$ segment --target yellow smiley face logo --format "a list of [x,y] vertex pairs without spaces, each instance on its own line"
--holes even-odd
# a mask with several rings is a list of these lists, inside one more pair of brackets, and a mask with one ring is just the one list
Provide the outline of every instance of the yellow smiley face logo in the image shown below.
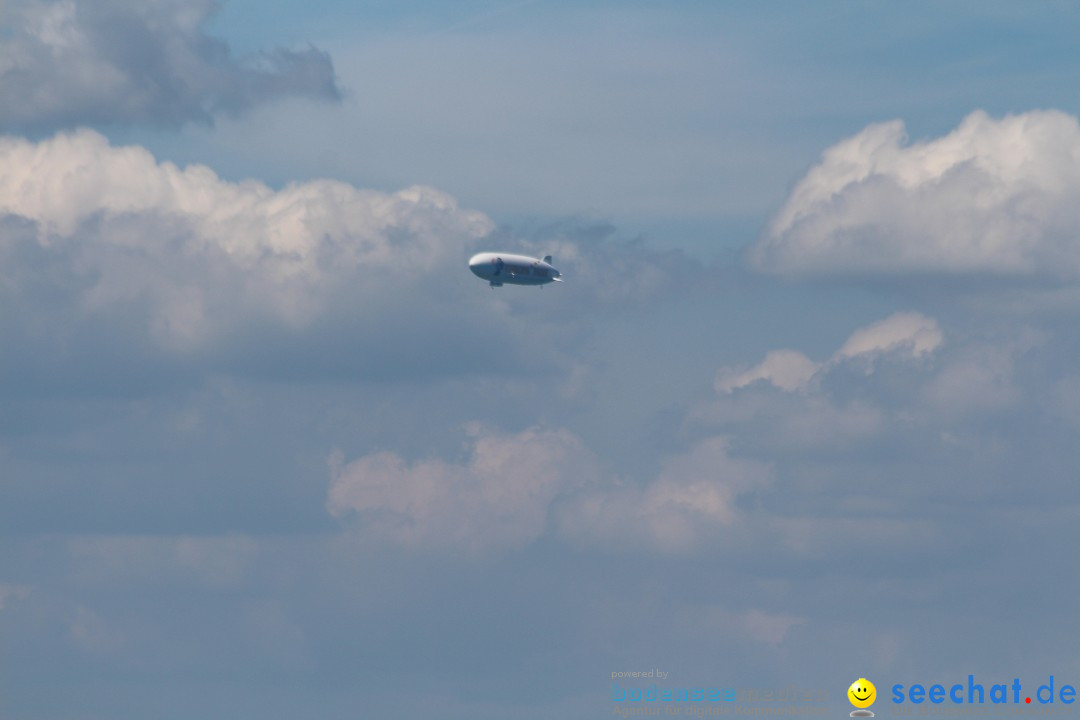
[[873,704],[876,697],[876,688],[872,683],[864,678],[860,678],[851,685],[848,690],[848,697],[853,706],[857,708],[866,708]]

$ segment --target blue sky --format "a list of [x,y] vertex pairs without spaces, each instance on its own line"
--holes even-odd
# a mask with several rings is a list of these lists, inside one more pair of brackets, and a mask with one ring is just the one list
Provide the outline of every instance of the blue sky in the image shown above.
[[[16,718],[364,717],[527,718],[610,716],[613,671],[664,668],[678,685],[826,688],[830,714],[849,711],[843,692],[859,676],[885,687],[911,683],[1080,681],[1074,652],[1080,375],[1076,372],[1080,207],[1077,10],[1067,3],[410,3],[7,0],[0,23],[0,716]],[[469,255],[494,248],[554,257],[567,282],[554,287],[489,289],[466,270]]]

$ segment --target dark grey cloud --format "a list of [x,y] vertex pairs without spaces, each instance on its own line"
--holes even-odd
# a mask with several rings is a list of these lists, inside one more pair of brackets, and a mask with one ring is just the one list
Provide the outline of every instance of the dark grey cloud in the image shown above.
[[280,48],[235,58],[227,43],[206,34],[205,26],[217,6],[212,0],[135,2],[130,0],[14,0],[5,7],[5,33],[0,38],[0,130],[36,133],[69,127],[143,124],[175,128],[190,122],[208,123],[221,114],[239,114],[275,98],[298,96],[337,102],[341,97],[330,55],[314,47],[298,50]]

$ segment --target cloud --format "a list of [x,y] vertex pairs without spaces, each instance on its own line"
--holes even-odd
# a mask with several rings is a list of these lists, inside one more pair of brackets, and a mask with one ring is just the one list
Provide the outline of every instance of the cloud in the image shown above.
[[189,350],[227,326],[238,311],[264,314],[292,327],[306,325],[325,308],[326,296],[359,272],[367,272],[369,285],[379,285],[411,275],[431,273],[454,252],[493,229],[490,220],[480,213],[459,210],[452,197],[430,188],[414,187],[392,194],[360,190],[344,183],[322,180],[290,185],[277,192],[255,181],[225,182],[206,166],[177,167],[169,163],[158,164],[150,153],[139,147],[111,147],[102,135],[85,130],[37,143],[9,137],[0,140],[0,214],[32,223],[40,249],[51,254],[68,252],[87,281],[79,299],[82,311],[96,313],[118,305],[140,304],[148,308],[153,335],[165,345]]
[[560,518],[561,532],[567,538],[583,544],[629,549],[653,548],[665,552],[686,552],[709,542],[723,542],[724,531],[739,532],[743,527],[739,511],[739,498],[767,486],[770,474],[768,463],[730,457],[728,438],[718,436],[705,439],[686,452],[667,458],[656,478],[640,486],[622,482],[611,483],[592,489],[564,507]]
[[0,128],[36,131],[104,124],[144,124],[177,127],[189,122],[211,122],[216,115],[241,113],[275,98],[295,95],[336,102],[341,96],[329,55],[312,47],[298,52],[281,48],[235,59],[226,43],[206,35],[203,28],[217,6],[210,0],[154,0],[145,3],[128,0],[15,0],[8,5],[4,41],[0,45]]
[[[573,372],[571,353],[603,313],[625,312],[674,286],[676,277],[694,276],[696,266],[675,253],[657,253],[612,239],[609,227],[599,233],[568,223],[523,238],[497,228],[484,213],[460,208],[454,198],[434,188],[415,186],[391,193],[360,189],[334,180],[314,180],[274,189],[256,181],[228,182],[206,166],[177,167],[136,146],[115,147],[93,130],[78,130],[37,142],[0,135],[0,302],[12,311],[0,318],[0,339],[11,351],[0,358],[0,382],[31,388],[138,386],[207,370],[271,377],[360,377],[379,380],[459,375]],[[485,246],[554,255],[568,282],[543,290],[512,287],[493,292],[466,271],[467,257]],[[614,263],[620,268],[617,280],[604,271]]]
[[1018,401],[1022,395],[1013,382],[1015,359],[1018,348],[976,344],[963,350],[939,371],[923,390],[923,398],[945,416],[952,417],[981,412],[985,413],[1004,410]]
[[855,331],[835,354],[834,361],[873,354],[896,352],[916,358],[929,354],[938,348],[943,342],[943,335],[936,320],[914,312],[894,313],[885,319]]
[[[317,180],[274,190],[256,181],[226,182],[205,166],[178,167],[157,161],[141,147],[114,147],[94,131],[84,130],[38,142],[0,136],[0,297],[11,312],[0,323],[0,334],[11,351],[0,363],[0,375],[57,376],[112,365],[133,365],[133,377],[169,362],[212,362],[220,367],[297,366],[297,356],[310,356],[307,369],[350,368],[376,374],[425,364],[420,342],[437,343],[452,336],[463,342],[442,358],[444,368],[483,345],[482,338],[507,319],[505,306],[487,313],[459,311],[489,297],[461,295],[473,285],[446,282],[446,267],[462,270],[470,248],[494,226],[483,213],[460,209],[453,198],[432,188],[414,187],[392,193],[369,191],[331,180]],[[496,364],[507,352],[488,351]],[[481,356],[475,366],[491,369]]]
[[[991,379],[983,377],[982,384],[968,377],[971,388],[952,374],[960,353],[943,361],[944,334],[935,319],[915,312],[899,312],[855,330],[827,359],[817,361],[794,349],[769,351],[761,362],[751,367],[720,367],[714,378],[717,398],[700,404],[687,415],[690,427],[701,423],[710,433],[719,430],[731,438],[732,446],[752,457],[770,458],[798,456],[808,453],[852,454],[867,448],[911,424],[936,426],[944,415],[939,406],[951,392],[958,401],[974,394]],[[948,416],[955,419],[966,413],[958,408]]]
[[814,378],[842,364],[857,360],[869,371],[875,358],[886,354],[909,359],[919,359],[938,349],[944,338],[936,320],[914,312],[900,312],[865,327],[857,329],[834,354],[830,360],[822,363],[815,362],[799,351],[785,349],[768,352],[761,363],[746,370],[729,367],[719,369],[713,382],[717,393],[728,394],[762,380],[779,389],[790,392],[806,389]]
[[903,122],[895,121],[874,125],[826,150],[817,165],[799,182],[762,237],[748,249],[748,262],[761,271],[789,275],[896,276],[915,274],[987,275],[1074,281],[1080,277],[1080,254],[1075,243],[1080,227],[1080,125],[1075,117],[1056,111],[1036,111],[994,119],[979,110],[969,115],[955,130],[942,138],[907,144]]
[[768,352],[763,361],[749,370],[741,371],[730,368],[722,368],[717,374],[714,385],[718,392],[729,393],[759,380],[764,380],[781,389],[791,391],[804,387],[821,366],[796,350],[778,350]]
[[458,464],[437,459],[409,462],[393,452],[377,452],[345,464],[339,454],[332,459],[332,475],[327,508],[336,517],[358,516],[359,531],[409,547],[434,548],[446,546],[478,552],[490,549],[517,547],[539,538],[547,529],[549,510],[556,498],[581,485],[591,462],[579,440],[567,431],[531,429],[516,434],[488,433],[473,425],[468,459]]
[[715,539],[719,531],[739,528],[738,498],[767,485],[769,472],[767,464],[729,457],[726,438],[708,438],[686,452],[667,458],[657,476],[640,485],[602,475],[595,458],[574,435],[565,430],[530,429],[516,434],[494,433],[472,425],[468,458],[461,463],[432,459],[410,462],[394,452],[375,452],[346,464],[339,453],[331,458],[331,480],[326,507],[332,516],[348,519],[359,536],[381,539],[412,550],[450,548],[474,553],[518,548],[550,534],[573,544],[683,552]]

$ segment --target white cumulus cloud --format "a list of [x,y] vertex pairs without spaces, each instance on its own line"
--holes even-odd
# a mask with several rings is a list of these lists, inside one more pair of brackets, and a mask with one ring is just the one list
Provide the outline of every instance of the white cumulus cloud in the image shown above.
[[[414,187],[391,193],[365,190],[332,180],[316,180],[274,189],[256,181],[228,182],[204,166],[179,167],[156,159],[142,147],[115,147],[95,131],[84,130],[39,141],[0,136],[0,299],[12,312],[0,326],[7,347],[33,349],[31,366],[84,343],[135,348],[145,345],[170,354],[236,354],[236,346],[262,332],[282,349],[261,351],[263,358],[330,342],[348,333],[369,335],[373,342],[353,351],[354,365],[388,347],[411,353],[411,343],[376,342],[376,335],[401,334],[401,320],[433,341],[432,327],[449,327],[458,337],[467,336],[470,313],[453,315],[423,298],[425,286],[442,288],[443,269],[451,266],[465,278],[464,261],[475,242],[494,228],[483,213],[460,209],[453,197],[432,188]],[[87,362],[95,353],[84,346],[79,352]],[[321,332],[321,340],[295,334]]]
[[470,428],[473,435],[468,459],[458,463],[435,459],[411,462],[393,452],[376,452],[345,464],[339,455],[332,458],[332,476],[327,505],[330,514],[340,517],[356,516],[359,532],[410,547],[423,548],[454,547],[476,552],[521,546],[541,536],[547,530],[550,507],[556,498],[580,486],[591,462],[579,440],[568,431],[531,429],[516,434],[486,433],[478,427]]
[[894,275],[908,273],[991,274],[1076,280],[1080,273],[1080,125],[1075,117],[1058,111],[1036,111],[995,119],[977,110],[945,137],[907,144],[903,122],[896,121],[874,125],[826,150],[820,162],[799,182],[762,237],[748,251],[749,262],[762,271],[786,274],[854,275]]
[[714,382],[717,393],[728,394],[762,379],[778,389],[790,392],[806,389],[814,378],[840,364],[857,358],[871,362],[880,355],[888,354],[916,360],[937,350],[945,338],[936,320],[915,312],[900,312],[854,331],[828,361],[817,363],[799,351],[787,349],[770,351],[760,363],[748,369],[725,367],[718,370]]
[[799,351],[783,349],[768,352],[762,362],[748,370],[742,371],[731,368],[722,368],[717,374],[714,385],[718,392],[728,393],[762,379],[783,390],[792,391],[804,387],[821,366]]
[[855,331],[835,354],[834,360],[838,360],[876,353],[897,352],[916,358],[929,354],[935,350],[942,344],[944,336],[935,319],[913,312],[903,312],[894,314],[880,321]]

